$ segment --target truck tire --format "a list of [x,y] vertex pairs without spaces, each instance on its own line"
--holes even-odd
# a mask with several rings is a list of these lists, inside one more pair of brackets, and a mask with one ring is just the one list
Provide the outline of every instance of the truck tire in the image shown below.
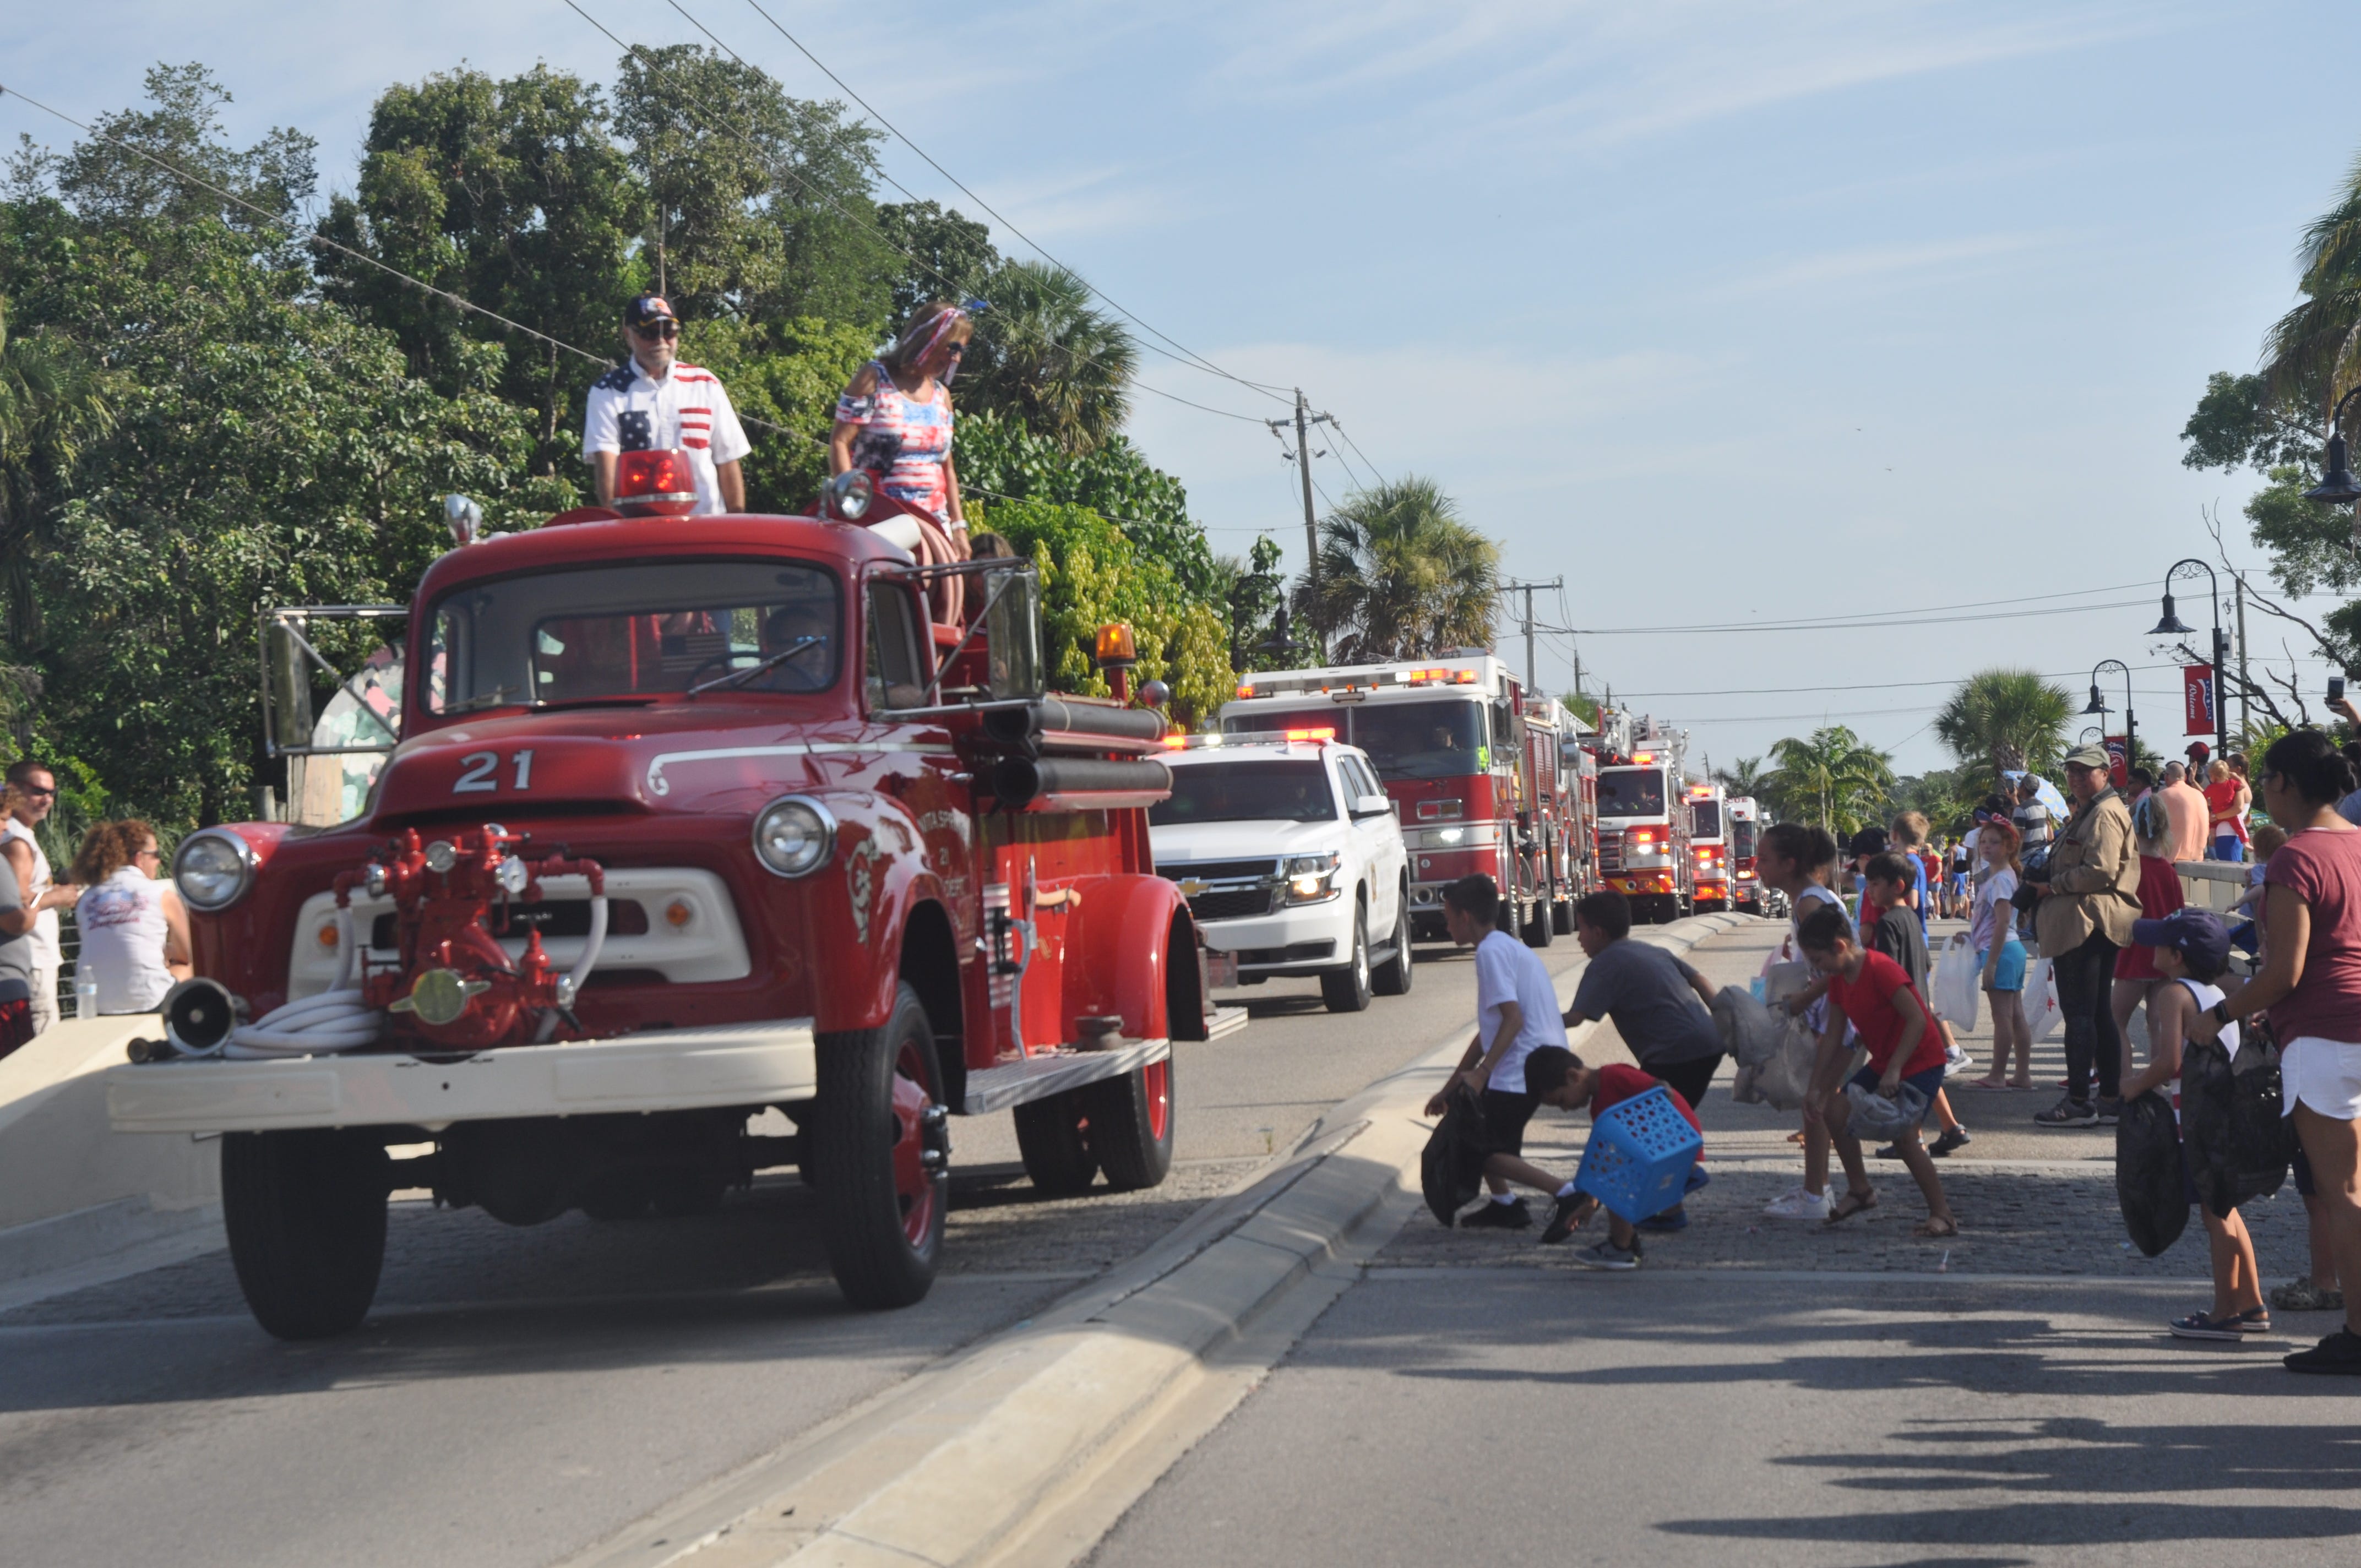
[[1084,1124],[1088,1116],[1083,1091],[1072,1091],[1017,1105],[1013,1113],[1023,1168],[1037,1190],[1049,1196],[1072,1196],[1089,1189],[1099,1168],[1099,1158],[1093,1150]]
[[383,1146],[355,1134],[328,1130],[225,1134],[221,1150],[224,1214],[231,1259],[243,1293],[258,1322],[274,1337],[295,1342],[345,1333],[364,1321],[379,1281],[386,1245],[390,1163]]
[[913,1305],[928,1294],[939,1264],[949,1191],[948,1160],[932,1026],[917,992],[905,981],[885,1027],[824,1037],[818,1047],[818,1089],[804,1134],[809,1144],[808,1177],[817,1192],[820,1236],[840,1289],[852,1305],[869,1310]]
[[1367,932],[1367,910],[1365,903],[1357,907],[1353,927],[1351,960],[1342,969],[1322,972],[1319,977],[1324,1004],[1331,1013],[1356,1013],[1367,1009],[1372,996],[1371,971]]
[[1550,916],[1553,930],[1558,935],[1571,935],[1574,929],[1573,906],[1576,900],[1575,894],[1570,889],[1563,899],[1553,899]]
[[1372,971],[1372,990],[1377,995],[1396,996],[1409,994],[1413,984],[1413,960],[1409,907],[1409,890],[1405,884],[1400,893],[1391,947],[1391,958],[1375,966]]
[[1085,1100],[1090,1144],[1113,1190],[1134,1190],[1159,1186],[1169,1172],[1173,1152],[1172,1059],[1170,1056],[1126,1075],[1083,1087],[1076,1092]]
[[1525,920],[1521,933],[1522,939],[1529,948],[1544,948],[1553,945],[1554,932],[1553,912],[1554,902],[1554,883],[1545,882],[1539,890],[1529,918]]

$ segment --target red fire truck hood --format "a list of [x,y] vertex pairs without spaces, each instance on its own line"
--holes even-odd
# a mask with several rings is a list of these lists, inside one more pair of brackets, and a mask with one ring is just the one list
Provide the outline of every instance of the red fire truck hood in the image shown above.
[[385,829],[434,821],[528,817],[538,811],[752,810],[783,789],[811,787],[821,782],[815,757],[860,754],[860,723],[794,723],[774,700],[763,707],[724,701],[504,716],[467,721],[406,740],[390,758],[377,794],[371,827]]

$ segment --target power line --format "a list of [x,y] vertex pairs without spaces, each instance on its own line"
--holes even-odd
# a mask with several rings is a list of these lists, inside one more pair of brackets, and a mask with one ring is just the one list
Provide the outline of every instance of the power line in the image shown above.
[[[1964,602],[1905,609],[1881,609],[1762,622],[1721,623],[1693,627],[1662,627],[1593,629],[1563,628],[1569,632],[1609,634],[1664,631],[1698,631],[1839,628],[1849,623],[1949,612],[2000,605],[2018,605],[2110,592],[2123,591],[2147,585],[2136,583],[2032,595],[2020,595],[1990,600]],[[2112,605],[2067,607],[2070,609],[2121,608]]]
[[1556,631],[1591,635],[1646,635],[1675,633],[1688,635],[1894,629],[2084,613],[2135,607],[2150,602],[2144,598],[2029,609],[1948,616],[1908,611],[1902,619],[1881,620],[1836,620],[1765,624],[1720,624],[1673,627],[1583,628],[1552,628]]
[[[1932,685],[1955,685],[1961,684],[1956,679],[1908,682],[1886,682],[1838,685],[1790,685],[1768,688],[1719,688],[1686,691],[1637,692],[1623,694],[1629,697],[1662,698],[1701,696],[1777,695],[1823,691],[1885,690]],[[2044,674],[2040,679],[2075,679],[2087,677],[2087,671]],[[2175,665],[2157,664],[2132,667],[2136,672],[2180,667]]]
[[[1006,229],[1052,264],[1080,278],[1081,274],[1067,267],[948,170],[840,78],[755,0],[748,2],[768,24],[899,140]],[[1157,351],[1211,374],[1228,379],[1284,402],[1280,389],[1252,381],[1220,367],[1146,323],[1084,279],[1084,286],[1118,313],[1179,352]],[[668,0],[677,11],[679,0]]]
[[[792,168],[774,164],[759,143],[741,129],[723,122],[718,127],[753,150],[774,180],[784,175],[836,213],[839,216],[940,283],[949,293],[961,292],[955,282],[913,252],[901,247],[876,226],[845,209],[831,194]],[[1200,411],[1246,422],[1255,422],[1254,417],[1215,408],[1168,392],[1134,378],[1129,384],[1138,389]],[[651,52],[643,46],[628,43],[588,14],[574,0],[564,0],[572,10],[627,54],[644,58]],[[686,93],[676,99],[700,128],[711,132],[716,127],[697,115]],[[1077,361],[1114,374],[1113,367],[1092,356],[1068,350]],[[716,45],[750,70],[757,69],[716,38]],[[710,38],[714,35],[683,9],[682,14]]]

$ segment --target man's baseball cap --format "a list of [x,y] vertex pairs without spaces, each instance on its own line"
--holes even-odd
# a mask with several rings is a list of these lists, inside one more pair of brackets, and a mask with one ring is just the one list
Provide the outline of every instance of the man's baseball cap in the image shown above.
[[1854,856],[1877,855],[1886,852],[1888,846],[1887,835],[1883,828],[1873,825],[1859,829],[1849,841],[1848,851]]
[[2093,744],[2081,746],[2067,754],[2064,760],[2066,766],[2085,768],[2103,772],[2110,771],[2112,764],[2111,753],[2103,746]]
[[2131,927],[2131,942],[2139,946],[2173,948],[2191,962],[2192,966],[2217,974],[2226,964],[2231,947],[2227,927],[2217,914],[2203,907],[2185,906],[2161,918],[2135,920]]
[[623,320],[626,326],[635,328],[659,321],[670,321],[677,323],[677,318],[667,300],[662,296],[651,294],[635,298],[625,308]]
[[2193,741],[2185,749],[2184,757],[2203,758],[2210,756],[2212,749],[2203,741]]

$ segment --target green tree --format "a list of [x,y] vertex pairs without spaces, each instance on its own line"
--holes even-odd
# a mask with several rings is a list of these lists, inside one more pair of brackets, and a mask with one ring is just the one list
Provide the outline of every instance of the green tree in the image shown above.
[[[321,232],[335,240],[564,342],[620,356],[618,322],[622,302],[642,286],[634,249],[646,208],[641,184],[609,133],[609,113],[598,90],[567,74],[540,66],[503,82],[465,68],[385,91],[373,107],[357,196],[335,197]],[[538,474],[579,475],[578,410],[598,367],[421,291],[379,269],[322,247],[316,264],[327,294],[397,335],[412,373],[452,394],[471,376],[468,340],[497,341],[507,361],[499,384],[503,397],[533,410]]]
[[1895,784],[1887,754],[1863,744],[1846,726],[1828,726],[1814,730],[1808,737],[1782,739],[1770,753],[1778,769],[1777,786],[1781,815],[1808,820],[1841,837],[1851,833],[1875,816]]
[[877,210],[880,230],[898,255],[895,264],[899,269],[891,285],[891,321],[898,326],[908,320],[918,305],[939,299],[961,304],[980,294],[1003,261],[990,239],[990,228],[933,201],[883,204]]
[[114,403],[104,378],[87,357],[58,334],[11,333],[7,301],[0,297],[0,596],[12,662],[22,661],[22,649],[38,634],[38,621],[31,587],[35,566],[57,543],[57,521],[66,497],[66,485],[85,444],[106,434],[114,422]]
[[[276,129],[250,148],[234,149],[222,139],[220,110],[232,97],[202,64],[152,66],[144,75],[147,107],[100,115],[92,137],[58,159],[32,159],[53,174],[58,192],[87,220],[106,225],[149,220],[176,224],[212,220],[277,247],[286,243],[286,227],[315,189],[315,141],[291,129]],[[215,192],[208,185],[262,209],[267,218]]]
[[2002,772],[2027,768],[2054,777],[2064,751],[2061,732],[2075,710],[2066,689],[2048,683],[2032,671],[1993,670],[1980,672],[1960,685],[1937,716],[1933,725],[1938,737],[1963,766],[1985,769],[1985,777],[1996,783]]
[[1123,323],[1093,305],[1089,286],[1076,274],[1047,263],[1014,262],[1002,266],[983,287],[987,309],[978,323],[976,342],[960,383],[962,406],[1020,424],[1072,455],[1093,452],[1115,436],[1128,414],[1138,351]]
[[1333,658],[1348,663],[1433,655],[1454,646],[1488,646],[1498,581],[1499,546],[1461,520],[1455,504],[1433,479],[1409,475],[1348,495],[1320,524],[1318,587],[1301,578],[1294,592],[1300,616],[1326,639]]
[[1727,767],[1712,769],[1712,780],[1721,784],[1732,797],[1763,798],[1772,788],[1776,777],[1775,770],[1763,766],[1764,758],[1758,757],[1741,757]]
[[1115,433],[1086,451],[1077,452],[1007,414],[961,407],[955,428],[957,466],[964,494],[1035,500],[1087,508],[1117,523],[1138,550],[1166,565],[1192,597],[1215,598],[1223,587],[1203,530],[1189,517],[1185,488],[1176,477],[1154,467],[1126,437]]

